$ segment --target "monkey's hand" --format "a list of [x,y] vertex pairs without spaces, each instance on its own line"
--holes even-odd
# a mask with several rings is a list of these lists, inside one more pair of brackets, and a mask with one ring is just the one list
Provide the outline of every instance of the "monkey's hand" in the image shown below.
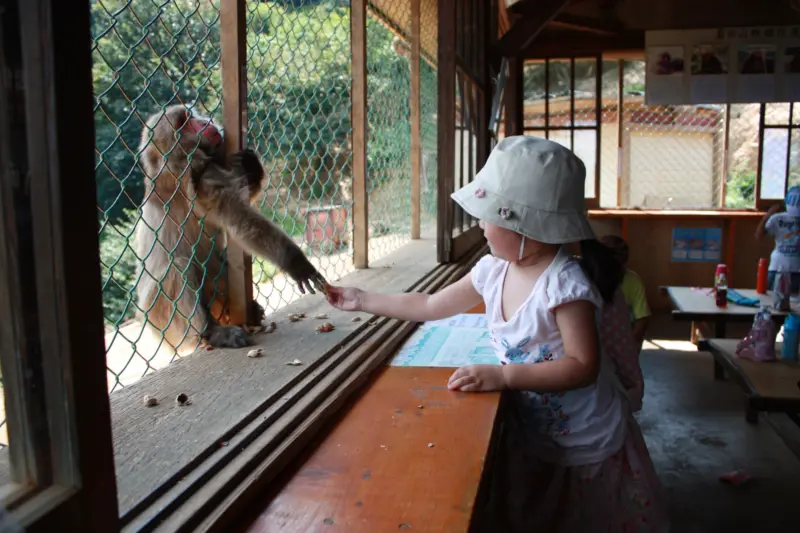
[[315,288],[322,291],[325,283],[325,279],[310,262],[306,255],[297,247],[289,253],[282,268],[296,283],[301,293],[305,294],[306,287],[311,294],[315,294]]
[[223,326],[215,323],[210,325],[201,337],[211,346],[217,348],[240,348],[250,345],[250,340],[249,336],[245,330],[238,326]]

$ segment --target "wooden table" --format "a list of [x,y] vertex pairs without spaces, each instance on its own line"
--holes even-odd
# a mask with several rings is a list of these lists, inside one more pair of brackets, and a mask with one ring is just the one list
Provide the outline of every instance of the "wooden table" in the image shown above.
[[483,501],[487,479],[482,475],[492,460],[501,397],[499,393],[466,394],[447,391],[446,383],[454,368],[394,367],[387,366],[365,392],[336,424],[328,435],[287,473],[285,484],[265,501],[263,510],[245,530],[249,533],[288,532],[331,532],[368,533],[389,531],[468,532],[475,508]]
[[[668,295],[674,308],[672,314],[675,319],[693,322],[708,322],[714,324],[714,338],[726,338],[726,326],[728,322],[751,323],[759,307],[740,306],[729,301],[726,308],[718,308],[710,288],[677,287],[668,286],[662,288]],[[772,294],[760,295],[753,289],[735,289],[742,295],[749,298],[757,297],[763,305],[772,305]],[[788,312],[772,310],[772,317],[777,324],[782,324]],[[793,302],[792,307],[793,312],[800,312],[800,304]],[[722,370],[715,363],[715,372]]]
[[[797,424],[800,419],[796,416],[800,411],[800,364],[787,362],[779,360],[774,362],[759,362],[738,358],[734,352],[739,341],[735,339],[710,339],[701,343],[698,348],[704,351],[709,351],[717,364],[724,368],[729,374],[742,388],[746,395],[746,421],[757,424],[759,411],[788,413]],[[782,343],[776,343],[776,354],[780,354]]]

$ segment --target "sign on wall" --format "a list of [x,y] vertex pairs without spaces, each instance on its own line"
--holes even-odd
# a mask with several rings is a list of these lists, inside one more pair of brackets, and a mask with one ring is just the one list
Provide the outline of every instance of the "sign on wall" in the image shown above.
[[647,104],[674,105],[693,104],[783,102],[800,100],[800,26],[780,26],[774,27],[731,28],[691,30],[663,30],[646,32],[646,83],[645,99]]
[[719,262],[721,258],[722,228],[681,228],[677,227],[673,229],[671,258],[673,262]]

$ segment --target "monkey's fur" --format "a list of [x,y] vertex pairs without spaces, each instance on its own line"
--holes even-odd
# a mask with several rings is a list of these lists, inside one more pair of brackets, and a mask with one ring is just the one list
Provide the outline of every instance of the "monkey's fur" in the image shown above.
[[[266,176],[258,156],[248,149],[225,158],[220,133],[209,121],[181,105],[175,105],[151,116],[143,129],[139,151],[145,174],[145,196],[136,233],[136,252],[144,261],[137,286],[139,314],[179,352],[195,349],[200,335],[210,345],[218,347],[242,347],[250,344],[248,333],[242,327],[220,324],[226,320],[227,310],[223,305],[226,282],[224,255],[227,234],[246,250],[273,263],[297,283],[302,293],[322,287],[324,280],[300,249],[284,232],[261,215],[251,204],[262,191]],[[253,301],[253,316],[260,322],[265,314],[260,305]],[[209,306],[214,302],[213,316]]]

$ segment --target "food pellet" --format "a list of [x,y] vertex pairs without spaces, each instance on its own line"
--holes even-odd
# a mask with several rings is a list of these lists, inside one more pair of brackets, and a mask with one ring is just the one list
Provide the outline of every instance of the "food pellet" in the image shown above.
[[360,322],[362,320],[361,317],[357,316],[351,319],[351,322]]
[[325,333],[333,331],[335,327],[332,323],[326,322],[317,327],[316,330],[319,333]]
[[260,348],[250,350],[247,354],[247,358],[254,358],[261,357],[263,354],[263,350]]
[[181,393],[176,397],[176,401],[179,405],[184,406],[190,405],[191,403],[187,394],[183,393]]
[[434,447],[434,443],[433,442],[429,442],[427,446],[430,448],[433,448]]
[[277,326],[276,322],[272,321],[268,326],[264,328],[264,332],[267,333],[271,333],[275,331],[277,327]]
[[317,315],[314,317],[317,319],[327,319],[328,317],[328,315],[324,313],[321,313]]
[[149,395],[145,395],[144,398],[144,405],[147,407],[152,407],[158,405],[159,402],[157,398]]
[[300,366],[304,363],[298,359],[295,359],[291,361],[286,363],[287,365],[294,366]]

